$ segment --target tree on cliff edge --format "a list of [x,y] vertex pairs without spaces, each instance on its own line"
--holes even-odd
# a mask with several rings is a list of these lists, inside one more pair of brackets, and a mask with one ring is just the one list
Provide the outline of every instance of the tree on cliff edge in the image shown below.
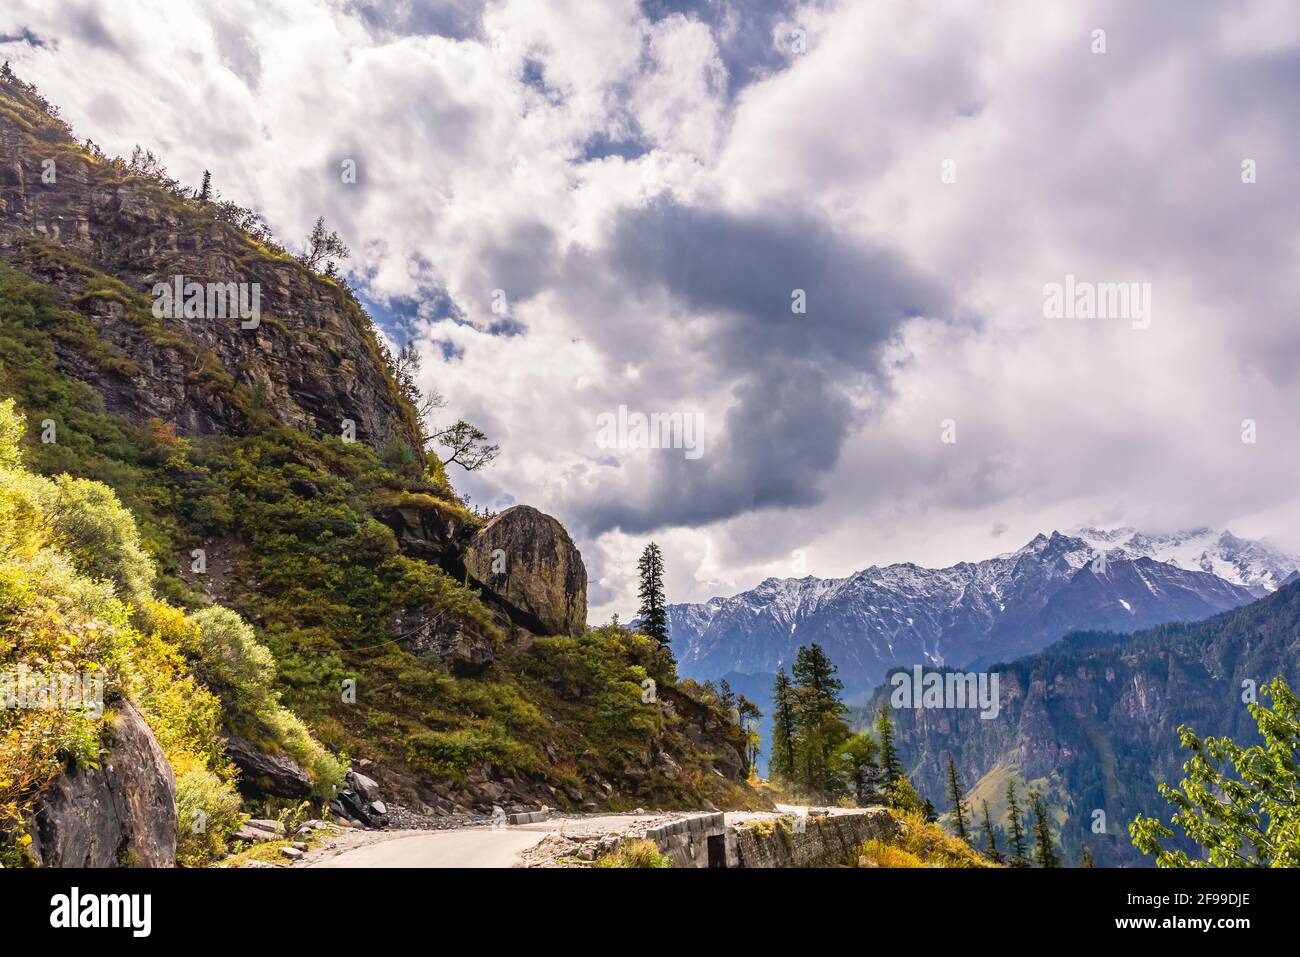
[[639,611],[639,631],[656,640],[663,648],[669,645],[663,582],[663,557],[658,545],[651,541],[646,547],[638,563],[638,568],[640,579],[639,596],[641,604]]

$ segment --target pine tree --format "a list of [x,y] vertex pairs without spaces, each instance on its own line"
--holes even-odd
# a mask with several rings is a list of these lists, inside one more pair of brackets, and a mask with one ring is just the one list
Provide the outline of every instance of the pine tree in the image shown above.
[[923,805],[923,811],[925,820],[930,823],[935,823],[938,819],[938,814],[936,809],[930,799],[926,798]]
[[641,632],[665,647],[669,646],[669,640],[663,583],[663,560],[661,550],[653,541],[646,546],[638,564],[640,579],[639,596],[641,603],[639,612]]
[[1022,812],[1017,800],[1014,780],[1009,780],[1007,794],[1009,832],[1011,837],[1011,846],[1013,853],[1010,863],[1014,866],[1028,866],[1026,837],[1022,821]]
[[737,710],[738,699],[727,679],[724,678],[719,681],[718,688],[718,693],[719,701],[724,711],[731,715],[732,709]]
[[1038,792],[1031,792],[1031,806],[1034,819],[1034,831],[1036,843],[1035,857],[1039,865],[1044,868],[1056,868],[1061,865],[1054,850],[1046,803]]
[[212,200],[211,175],[210,171],[205,169],[202,178],[202,183],[197,198],[200,203],[206,204]]
[[953,811],[958,837],[964,841],[968,841],[969,837],[966,825],[966,816],[965,799],[953,757],[950,752],[948,767],[948,774],[949,798],[953,805]]
[[772,693],[773,709],[773,724],[769,770],[771,778],[788,783],[793,780],[795,765],[795,751],[798,743],[795,722],[794,695],[792,686],[784,668],[780,668],[777,673]]
[[1095,862],[1091,852],[1088,846],[1085,843],[1082,848],[1082,855],[1080,867],[1085,868],[1095,868]]
[[736,708],[740,725],[745,734],[746,760],[751,769],[756,764],[761,744],[761,737],[759,733],[759,721],[763,717],[763,713],[757,705],[743,694],[736,694]]
[[996,837],[991,820],[988,804],[984,800],[983,806],[984,830],[985,828],[987,845],[986,854],[989,859],[999,864],[1004,863],[1004,858],[997,846]]
[[880,763],[885,772],[887,785],[891,785],[902,776],[901,764],[894,740],[893,728],[886,704],[882,704],[876,724],[880,745]]
[[803,791],[828,799],[835,796],[844,788],[831,758],[851,733],[843,715],[846,709],[839,697],[844,684],[836,677],[837,668],[818,644],[814,644],[799,649],[792,669],[796,725],[800,745],[796,750],[796,780]]

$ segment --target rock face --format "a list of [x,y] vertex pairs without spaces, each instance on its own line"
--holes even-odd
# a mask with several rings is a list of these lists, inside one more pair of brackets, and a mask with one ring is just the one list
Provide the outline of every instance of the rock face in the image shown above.
[[77,768],[59,777],[42,795],[28,823],[33,857],[40,865],[54,867],[174,867],[177,838],[176,782],[172,770],[144,719],[128,701],[114,705],[107,715],[99,770]]
[[390,633],[414,653],[428,659],[441,661],[456,677],[471,677],[482,673],[495,659],[496,652],[493,640],[460,619],[454,618],[434,608],[418,608],[410,610],[397,610],[390,615],[388,623]]
[[253,743],[234,735],[225,737],[226,750],[228,755],[241,772],[239,787],[241,792],[259,795],[268,794],[291,798],[306,798],[310,793],[313,782],[308,772],[288,755],[274,755],[261,751]]
[[[423,453],[383,366],[365,317],[336,284],[318,277],[290,257],[263,250],[229,224],[178,202],[160,187],[85,157],[63,130],[47,121],[34,135],[8,115],[0,114],[0,254],[40,278],[91,319],[99,336],[125,360],[112,372],[88,364],[71,349],[56,343],[62,365],[101,393],[108,410],[141,422],[154,417],[173,424],[181,434],[242,434],[252,427],[225,389],[213,387],[231,378],[274,422],[316,434],[339,435],[351,419],[357,439],[380,449],[392,438],[404,443],[418,459]],[[176,276],[202,284],[245,284],[248,304],[257,288],[262,321],[254,328],[243,328],[240,316],[161,319],[152,326],[133,321],[122,294],[80,274],[46,248],[53,243],[124,283],[150,311],[154,284],[174,282]],[[42,182],[42,161],[57,151],[57,182]]]
[[561,524],[553,518],[529,506],[519,505],[504,510],[486,523],[475,538],[467,559],[470,574],[507,607],[513,619],[524,627],[541,634],[580,635],[586,626],[586,571],[580,553]]

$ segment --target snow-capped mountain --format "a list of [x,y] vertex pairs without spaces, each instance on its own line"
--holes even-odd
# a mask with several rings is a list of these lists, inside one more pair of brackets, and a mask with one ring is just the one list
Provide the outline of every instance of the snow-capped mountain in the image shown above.
[[1105,530],[1089,527],[1080,527],[1067,533],[1084,541],[1095,548],[1124,557],[1147,557],[1182,568],[1208,572],[1231,583],[1244,586],[1261,597],[1279,587],[1300,568],[1300,556],[1283,551],[1266,542],[1240,538],[1225,530],[1221,532],[1208,528],[1191,529],[1170,534],[1149,534],[1127,527]]
[[753,589],[732,597],[668,607],[670,634],[682,674],[707,680],[732,674],[768,675],[792,661],[799,646],[818,641],[838,666],[849,693],[873,688],[894,665],[928,664],[961,667],[1004,661],[1039,650],[1069,631],[1083,628],[1131,631],[1174,620],[1195,620],[1247,603],[1255,597],[1246,582],[1258,589],[1283,578],[1284,559],[1270,547],[1225,535],[1213,538],[1217,549],[1204,548],[1212,567],[1234,572],[1234,581],[1193,566],[1158,560],[1152,555],[1185,556],[1205,541],[1191,534],[1159,540],[1131,532],[1127,535],[1089,530],[1092,541],[1080,535],[1040,534],[1019,550],[984,561],[931,570],[909,563],[870,567],[844,579],[767,579]]

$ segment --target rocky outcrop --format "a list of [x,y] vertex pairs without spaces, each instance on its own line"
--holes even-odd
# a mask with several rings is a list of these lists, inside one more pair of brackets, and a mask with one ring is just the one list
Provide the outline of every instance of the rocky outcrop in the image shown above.
[[344,787],[337,798],[330,802],[331,810],[340,817],[352,823],[374,828],[382,828],[388,826],[389,812],[387,804],[380,799],[378,783],[371,778],[350,768],[345,778]]
[[488,521],[476,535],[467,558],[469,573],[489,592],[504,605],[516,623],[537,634],[580,635],[586,626],[586,597],[587,575],[580,553],[563,527],[557,520],[529,506],[519,505],[504,510]]
[[[41,125],[35,136],[12,115],[0,111],[0,255],[17,263],[62,295],[64,306],[89,316],[99,337],[120,358],[115,368],[106,370],[86,360],[73,346],[56,342],[62,368],[91,384],[103,397],[108,410],[142,422],[154,417],[173,424],[181,434],[243,434],[251,427],[229,387],[239,386],[273,422],[320,435],[340,435],[350,419],[357,439],[380,449],[393,438],[408,446],[417,459],[423,455],[409,410],[404,410],[380,360],[377,344],[363,313],[336,283],[322,278],[289,257],[260,247],[235,227],[180,200],[159,185],[131,175],[81,151],[63,129],[33,111],[30,121]],[[173,282],[176,276],[202,284],[243,284],[251,305],[252,289],[258,290],[261,318],[255,328],[245,328],[240,316],[196,316],[140,322],[150,314],[154,284]],[[67,253],[124,282],[136,300],[82,272]],[[42,162],[56,156],[55,182],[44,182]]]
[[54,867],[174,867],[177,838],[176,782],[171,768],[148,725],[130,702],[120,701],[106,715],[99,768],[73,768],[54,781],[40,797],[28,822],[33,860],[40,865]]
[[473,627],[470,623],[432,607],[409,610],[399,609],[391,614],[388,621],[389,633],[406,648],[423,658],[440,661],[457,677],[471,677],[482,673],[495,659],[496,649],[492,638]]
[[238,786],[241,793],[255,795],[272,795],[290,798],[305,798],[310,794],[313,784],[310,774],[290,756],[282,754],[270,754],[259,749],[252,742],[234,735],[225,736],[226,753],[241,772]]
[[459,578],[465,570],[458,560],[473,539],[473,528],[444,503],[428,495],[408,494],[378,508],[375,516],[392,530],[404,554],[434,564],[441,565]]

